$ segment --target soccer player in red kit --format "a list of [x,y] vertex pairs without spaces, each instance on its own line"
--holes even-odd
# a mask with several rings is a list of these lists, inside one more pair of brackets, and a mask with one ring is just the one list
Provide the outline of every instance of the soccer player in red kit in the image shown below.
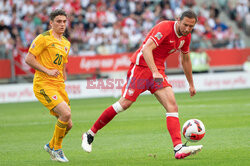
[[191,32],[197,21],[197,16],[192,10],[184,11],[178,21],[163,21],[158,24],[150,31],[142,45],[131,58],[131,65],[127,75],[127,81],[122,90],[122,95],[119,100],[104,111],[94,124],[87,132],[83,133],[82,140],[82,148],[87,152],[92,152],[92,144],[95,135],[100,129],[106,125],[119,113],[129,108],[141,93],[147,90],[154,94],[160,103],[162,104],[166,111],[166,121],[168,130],[172,139],[176,159],[182,159],[201,150],[203,146],[202,145],[194,146],[186,146],[182,144],[179,119],[178,116],[178,109],[172,87],[168,82],[167,77],[164,71],[165,67],[164,63],[169,55],[173,53],[177,50],[180,50],[183,69],[189,85],[190,97],[194,96],[196,92],[193,82],[192,73],[192,67],[189,55],[189,48],[191,37]]

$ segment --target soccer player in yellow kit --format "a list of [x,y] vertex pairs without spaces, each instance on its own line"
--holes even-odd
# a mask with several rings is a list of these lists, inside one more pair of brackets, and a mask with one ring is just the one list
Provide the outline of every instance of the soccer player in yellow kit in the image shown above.
[[33,88],[35,95],[40,102],[46,107],[50,110],[50,114],[54,115],[57,119],[53,136],[50,142],[43,147],[50,155],[52,160],[63,162],[68,162],[68,160],[64,154],[62,150],[62,141],[65,135],[72,127],[71,112],[69,99],[66,91],[64,82],[66,79],[66,68],[65,64],[68,62],[67,58],[69,53],[70,47],[70,43],[63,35],[66,29],[67,17],[65,11],[61,10],[56,10],[50,13],[50,23],[51,29],[37,36],[32,43],[30,47],[27,55],[25,59],[26,63],[36,70],[33,82]]

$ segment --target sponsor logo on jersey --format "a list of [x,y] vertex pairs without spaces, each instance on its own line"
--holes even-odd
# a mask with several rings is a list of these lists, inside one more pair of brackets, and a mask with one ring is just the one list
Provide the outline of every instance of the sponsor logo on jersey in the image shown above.
[[163,35],[162,36],[161,32],[158,32],[155,36],[159,41],[161,39]]
[[68,48],[67,47],[64,47],[66,54],[68,50]]
[[55,94],[52,98],[52,99],[57,100],[57,96]]
[[170,43],[174,43],[174,41],[172,40],[170,40]]

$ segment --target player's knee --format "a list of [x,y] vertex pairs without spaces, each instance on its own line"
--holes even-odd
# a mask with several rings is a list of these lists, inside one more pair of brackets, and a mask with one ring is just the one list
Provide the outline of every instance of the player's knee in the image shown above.
[[133,102],[131,101],[127,101],[121,104],[124,104],[122,106],[125,110],[129,108],[131,106]]
[[112,106],[117,113],[123,112],[124,111],[130,107],[132,104],[134,102],[124,98],[119,98],[121,99],[112,105]]
[[167,112],[178,112],[178,107],[176,103],[172,103],[169,111]]
[[122,101],[117,101],[117,102],[112,105],[112,106],[117,113],[123,112],[124,111],[128,108],[129,108],[132,103],[124,101],[120,102]]
[[62,115],[62,116],[65,121],[69,121],[71,118],[71,112],[69,111],[65,111]]
[[119,102],[124,110],[128,109],[133,103],[134,102],[126,99],[123,100],[120,100]]

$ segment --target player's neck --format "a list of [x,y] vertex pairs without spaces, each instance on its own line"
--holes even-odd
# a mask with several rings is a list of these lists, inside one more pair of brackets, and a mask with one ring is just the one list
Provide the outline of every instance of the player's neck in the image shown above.
[[59,34],[52,30],[52,35],[57,39],[60,41],[62,40],[62,38],[63,34]]

